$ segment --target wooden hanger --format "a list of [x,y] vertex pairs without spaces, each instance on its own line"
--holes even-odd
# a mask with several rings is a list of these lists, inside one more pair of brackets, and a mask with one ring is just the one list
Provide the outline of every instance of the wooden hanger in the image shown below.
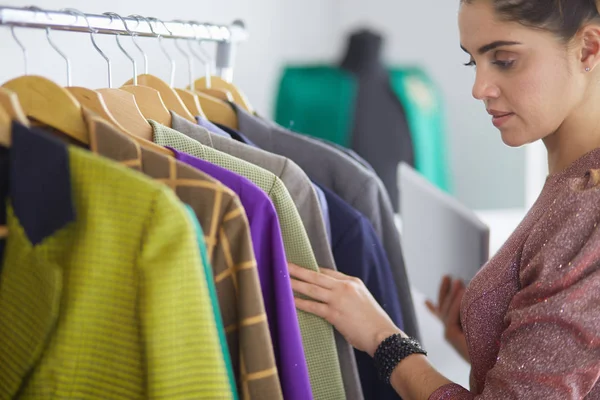
[[210,88],[200,88],[198,91],[219,99],[224,101],[235,102],[233,95],[230,91],[222,89]]
[[172,118],[171,114],[163,101],[161,94],[157,90],[147,86],[140,85],[136,86],[132,85],[123,85],[120,89],[133,94],[140,110],[146,119],[151,119],[163,125],[170,127],[172,126]]
[[[166,82],[155,76],[148,74],[137,75],[137,81],[138,85],[147,86],[157,90],[160,94],[164,103],[169,111],[172,111],[191,122],[196,123],[194,116],[187,108],[175,90],[169,86]],[[124,84],[127,85],[132,85],[133,78]]]
[[196,92],[200,103],[207,119],[212,122],[220,124],[236,130],[238,129],[238,118],[236,113],[229,104],[219,99],[213,97],[201,92]]
[[3,106],[0,106],[0,145],[7,147],[11,147],[12,129],[12,119],[8,112],[4,108]]
[[123,90],[111,88],[96,89],[101,95],[108,109],[117,121],[129,132],[133,133],[136,137],[140,137],[149,141],[153,141],[153,129],[138,107],[133,94]]
[[79,87],[68,87],[67,89],[78,99],[82,106],[94,112],[100,117],[113,125],[121,133],[129,137],[145,148],[170,156],[174,156],[174,153],[170,150],[154,143],[139,136],[123,127],[117,119],[112,114],[108,108],[101,93],[91,89]]
[[19,102],[18,96],[13,92],[5,88],[0,87],[0,105],[13,121],[16,121],[25,126],[29,126],[29,122]]
[[198,78],[194,83],[196,90],[208,89],[221,89],[229,91],[232,94],[234,102],[242,108],[249,113],[253,114],[254,110],[247,98],[234,84],[228,82],[221,78],[213,75],[210,79],[210,87],[207,86],[206,77]]
[[41,76],[29,75],[13,79],[7,82],[2,86],[14,92],[18,97],[23,110],[28,118],[33,119],[58,130],[84,144],[89,144],[89,137],[86,123],[83,117],[80,104],[70,92],[53,82]]
[[197,94],[191,90],[181,89],[175,88],[175,90],[185,105],[188,110],[196,117],[200,117],[207,118],[203,111]]

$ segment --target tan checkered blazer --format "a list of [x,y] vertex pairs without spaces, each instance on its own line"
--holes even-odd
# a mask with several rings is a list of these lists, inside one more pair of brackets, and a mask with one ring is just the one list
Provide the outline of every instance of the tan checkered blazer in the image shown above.
[[209,257],[213,269],[225,331],[240,394],[242,399],[283,399],[273,351],[246,215],[237,195],[217,181],[201,172],[172,158],[141,147],[133,140],[117,132],[109,125],[94,118],[89,118],[90,150],[139,171],[171,187],[182,201],[192,207],[203,229]]

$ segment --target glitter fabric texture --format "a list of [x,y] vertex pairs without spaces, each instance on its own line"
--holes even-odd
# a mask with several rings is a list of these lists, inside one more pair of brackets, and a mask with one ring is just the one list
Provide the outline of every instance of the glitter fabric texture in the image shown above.
[[499,251],[482,269],[469,286],[462,302],[461,319],[465,331],[472,364],[470,392],[455,384],[442,387],[431,395],[430,400],[490,400],[495,399],[600,400],[600,149],[596,149],[581,158],[564,171],[548,177],[539,198],[514,233]]

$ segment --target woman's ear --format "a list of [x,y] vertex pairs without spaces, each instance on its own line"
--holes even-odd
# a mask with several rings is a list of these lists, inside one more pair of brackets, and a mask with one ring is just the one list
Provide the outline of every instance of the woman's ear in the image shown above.
[[580,59],[582,71],[590,71],[597,67],[600,63],[600,26],[591,24],[583,27],[580,31],[579,36],[581,39],[581,57]]

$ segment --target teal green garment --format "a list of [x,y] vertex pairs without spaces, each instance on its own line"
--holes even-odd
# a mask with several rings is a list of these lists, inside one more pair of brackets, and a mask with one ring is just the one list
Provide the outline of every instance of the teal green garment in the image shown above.
[[222,320],[216,289],[213,279],[210,279],[214,276],[208,256],[206,246],[204,240],[204,234],[193,209],[189,205],[184,204],[196,233],[197,240],[203,265],[205,269],[205,275],[207,278],[208,289],[213,311],[224,360],[233,396],[233,400],[238,400],[239,398],[237,391],[237,387],[233,371],[231,359],[227,343]]
[[[351,148],[353,114],[358,88],[358,82],[351,74],[334,66],[317,65],[313,66],[294,66],[286,67],[281,78],[276,102],[275,119],[282,126],[297,132],[328,140],[345,147]],[[419,67],[389,68],[391,86],[404,108],[414,147],[416,169],[435,185],[447,192],[451,192],[450,171],[447,158],[445,123],[441,94],[427,74]]]

